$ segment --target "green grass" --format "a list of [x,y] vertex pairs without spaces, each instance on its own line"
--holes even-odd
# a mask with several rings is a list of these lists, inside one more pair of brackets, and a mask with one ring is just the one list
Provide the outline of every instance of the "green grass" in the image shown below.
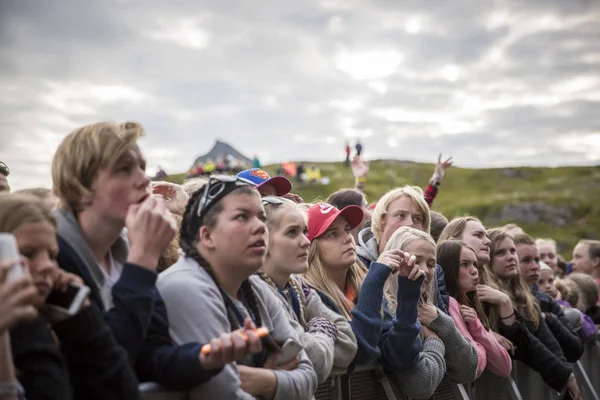
[[[432,208],[443,213],[447,218],[468,214],[478,216],[487,227],[499,226],[509,222],[514,222],[520,225],[534,237],[552,237],[559,243],[559,251],[569,260],[571,249],[581,237],[597,238],[600,230],[600,166],[588,167],[471,169],[452,167],[448,172]],[[374,202],[392,188],[409,184],[425,188],[435,165],[382,160],[370,162],[370,171],[366,188],[368,201]],[[503,206],[521,203],[539,203],[552,207],[568,210],[573,215],[564,226],[556,226],[549,222],[537,223],[530,225],[518,220],[502,220],[500,216]],[[324,199],[335,190],[353,187],[354,181],[351,170],[342,163],[320,163],[321,174],[330,178],[332,182],[326,186],[294,183],[294,192],[311,202],[317,199]],[[167,180],[178,183],[183,183],[184,174],[169,176]],[[266,171],[272,175],[276,173],[277,165],[265,166]],[[509,170],[514,172],[515,176],[507,173]]]

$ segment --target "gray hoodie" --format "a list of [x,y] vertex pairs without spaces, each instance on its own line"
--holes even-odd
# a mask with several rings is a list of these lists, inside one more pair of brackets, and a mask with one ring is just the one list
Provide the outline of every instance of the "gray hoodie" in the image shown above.
[[[219,289],[208,273],[193,260],[182,256],[175,264],[159,275],[157,287],[166,305],[172,339],[178,344],[182,344],[196,341],[206,343],[226,332],[231,332],[232,328],[228,319],[224,301]],[[297,333],[290,324],[280,301],[272,292],[268,285],[256,276],[250,276],[250,280],[256,297],[263,325],[273,332],[274,339],[283,340],[290,338],[300,341]],[[277,386],[274,400],[304,400],[312,398],[317,386],[317,376],[304,350],[301,353],[301,362],[293,371],[276,370]],[[191,399],[257,399],[240,388],[240,378],[236,363],[230,363],[225,366],[221,372],[206,383],[199,386],[191,392]],[[230,298],[244,318],[249,315],[243,304],[236,299]]]

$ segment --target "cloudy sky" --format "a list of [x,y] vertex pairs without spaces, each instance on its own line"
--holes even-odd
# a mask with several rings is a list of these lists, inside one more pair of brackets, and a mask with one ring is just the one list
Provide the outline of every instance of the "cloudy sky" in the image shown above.
[[368,158],[397,158],[432,162],[440,151],[453,156],[458,166],[476,167],[512,165],[552,165],[597,164],[600,159],[600,2],[595,0],[435,1],[411,0],[309,0],[295,1],[271,0],[157,1],[110,0],[32,1],[0,0],[0,158],[12,168],[12,187],[51,186],[49,169],[52,155],[62,138],[77,126],[101,120],[139,120],[148,131],[141,144],[153,174],[160,163],[168,172],[183,172],[196,156],[208,151],[216,138],[232,143],[250,157],[257,153],[265,163],[293,159],[327,160],[342,157],[345,140],[362,139]]

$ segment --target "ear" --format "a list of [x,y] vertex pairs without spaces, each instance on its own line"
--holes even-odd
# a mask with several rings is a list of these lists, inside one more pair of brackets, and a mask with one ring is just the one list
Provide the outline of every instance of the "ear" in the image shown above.
[[592,258],[591,261],[594,268],[596,268],[600,266],[600,257],[594,257],[596,258]]
[[205,247],[209,249],[213,249],[215,248],[215,244],[212,235],[212,233],[210,228],[206,226],[202,226],[200,229],[199,234],[200,241],[203,245]]
[[91,191],[90,193],[82,195],[79,199],[78,201],[78,205],[79,205],[81,209],[83,209],[93,204],[93,194]]

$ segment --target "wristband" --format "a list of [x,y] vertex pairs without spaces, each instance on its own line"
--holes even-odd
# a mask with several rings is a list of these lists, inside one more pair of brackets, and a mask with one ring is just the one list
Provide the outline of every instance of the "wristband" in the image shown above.
[[10,382],[0,382],[0,399],[2,399],[6,396],[17,395],[19,399],[25,399],[25,393],[23,388],[18,382],[14,383]]
[[504,317],[500,317],[501,320],[508,319],[514,316],[515,314],[514,310],[513,313],[508,316]]

